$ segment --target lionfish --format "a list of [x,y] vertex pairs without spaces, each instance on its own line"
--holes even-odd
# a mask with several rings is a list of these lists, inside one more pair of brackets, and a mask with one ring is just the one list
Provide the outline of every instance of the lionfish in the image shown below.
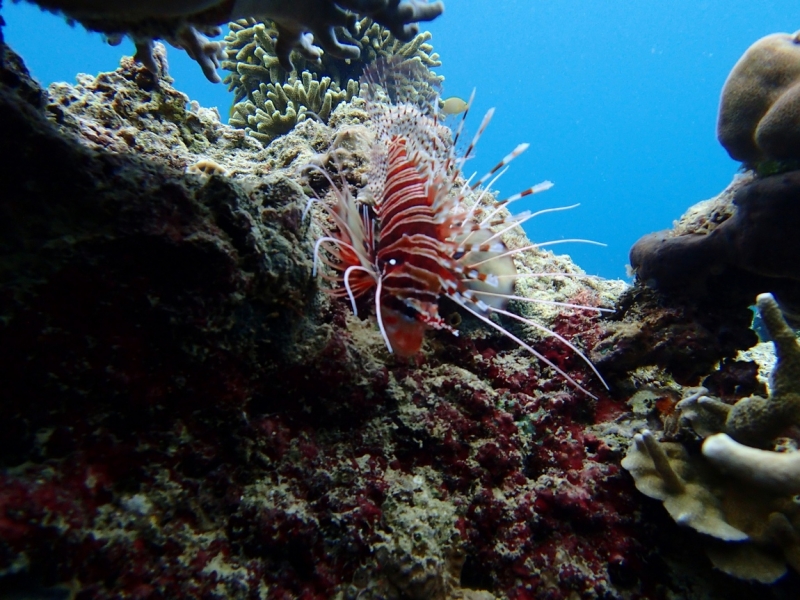
[[[357,300],[372,291],[378,328],[389,351],[405,357],[419,353],[427,327],[459,333],[439,315],[439,301],[444,296],[525,349],[587,395],[595,397],[556,364],[490,317],[493,313],[522,322],[552,336],[582,358],[607,388],[605,381],[588,358],[568,339],[532,320],[506,310],[509,301],[538,302],[594,311],[608,309],[541,300],[514,295],[515,281],[518,277],[512,255],[547,244],[533,244],[509,251],[501,239],[504,234],[537,216],[575,206],[547,209],[510,216],[506,208],[510,203],[549,189],[553,184],[547,180],[498,202],[488,192],[510,163],[529,147],[521,143],[485,175],[473,183],[463,181],[463,168],[493,116],[494,108],[488,111],[469,145],[460,157],[456,151],[475,92],[470,98],[455,131],[439,122],[436,109],[439,96],[421,98],[410,88],[408,75],[395,65],[380,62],[362,78],[362,91],[374,131],[368,182],[359,199],[354,198],[345,180],[338,187],[326,170],[319,169],[329,183],[336,201],[331,205],[317,197],[311,199],[306,210],[318,203],[335,227],[319,221],[323,234],[314,245],[314,276],[323,262],[334,273],[321,276],[334,284],[326,290],[335,297],[348,298],[357,316]],[[484,207],[486,196],[493,202]],[[402,99],[403,93],[415,101]]]

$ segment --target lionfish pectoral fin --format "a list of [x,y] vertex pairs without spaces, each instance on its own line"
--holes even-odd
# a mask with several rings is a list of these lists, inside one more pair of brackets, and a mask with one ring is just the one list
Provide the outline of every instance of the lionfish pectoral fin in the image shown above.
[[[461,281],[465,287],[476,292],[493,292],[494,295],[480,298],[492,308],[505,308],[510,299],[502,296],[513,296],[515,286],[514,277],[518,273],[512,256],[506,255],[505,245],[500,242],[501,248],[488,250],[472,250],[458,261],[464,266],[466,278]],[[487,230],[479,230],[473,234],[474,246],[479,246],[491,236],[491,232]],[[469,276],[474,272],[476,276]]]
[[396,354],[403,357],[412,357],[420,351],[424,337],[426,325],[413,316],[406,315],[402,311],[389,308],[384,305],[380,308],[383,327],[390,349]]

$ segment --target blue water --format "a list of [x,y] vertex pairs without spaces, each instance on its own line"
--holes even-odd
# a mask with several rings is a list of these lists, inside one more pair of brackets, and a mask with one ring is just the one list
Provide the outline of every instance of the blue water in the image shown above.
[[[473,88],[478,89],[472,122],[473,130],[488,107],[498,108],[492,123],[481,142],[471,167],[481,175],[521,141],[532,144],[527,153],[518,158],[497,186],[506,196],[547,178],[555,182],[555,188],[516,207],[522,210],[580,203],[580,207],[566,213],[542,216],[525,227],[535,242],[577,237],[605,242],[607,248],[572,244],[553,247],[556,252],[570,254],[587,273],[624,278],[629,246],[644,233],[666,228],[692,204],[720,192],[739,168],[716,142],[715,125],[719,92],[730,69],[749,44],[768,33],[796,30],[796,1],[709,0],[698,2],[672,0],[446,0],[446,13],[428,27],[444,64],[438,71],[446,76],[445,95],[468,97]],[[114,70],[121,54],[133,52],[129,41],[116,48],[104,45],[97,34],[89,34],[27,4],[6,4],[1,11],[8,24],[3,31],[8,43],[23,56],[34,75],[42,82],[73,81],[76,73]],[[176,87],[205,106],[217,106],[225,116],[232,102],[223,85],[208,84],[199,68],[180,51],[169,49],[170,68]]]

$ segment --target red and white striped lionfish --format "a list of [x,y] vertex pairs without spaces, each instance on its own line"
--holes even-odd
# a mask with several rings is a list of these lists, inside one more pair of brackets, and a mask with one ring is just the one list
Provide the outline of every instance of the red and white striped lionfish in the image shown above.
[[[420,350],[426,328],[444,329],[459,335],[439,314],[439,298],[448,298],[538,358],[587,395],[594,396],[557,365],[490,317],[493,313],[522,322],[555,338],[583,359],[606,387],[603,379],[589,359],[567,339],[536,322],[505,309],[509,301],[539,302],[595,311],[604,309],[516,296],[513,292],[517,274],[512,255],[547,244],[534,244],[509,251],[500,237],[537,215],[573,207],[554,208],[510,216],[505,209],[512,202],[549,189],[553,184],[547,180],[505,199],[484,206],[491,187],[510,162],[526,150],[529,144],[520,144],[485,175],[473,183],[463,181],[462,170],[495,111],[489,110],[462,156],[455,152],[474,96],[474,92],[454,132],[437,118],[438,96],[427,102],[411,102],[400,99],[413,75],[390,63],[379,63],[364,74],[362,88],[375,137],[372,147],[368,182],[357,201],[344,181],[338,187],[323,169],[336,201],[332,205],[316,197],[309,204],[319,203],[335,228],[319,221],[323,235],[316,240],[314,251],[314,275],[322,262],[334,272],[321,276],[335,284],[326,291],[337,297],[347,297],[357,315],[357,299],[374,290],[374,304],[378,327],[389,351],[402,356],[412,356]],[[559,275],[550,272],[531,276]]]

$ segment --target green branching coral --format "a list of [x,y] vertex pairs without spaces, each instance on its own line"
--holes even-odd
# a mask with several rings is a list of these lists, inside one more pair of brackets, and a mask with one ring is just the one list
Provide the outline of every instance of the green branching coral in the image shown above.
[[288,82],[282,85],[260,84],[259,89],[252,92],[252,101],[239,102],[234,107],[230,121],[231,125],[246,129],[247,133],[265,144],[269,143],[274,138],[291,130],[295,124],[309,118],[316,118],[326,122],[335,106],[342,102],[351,100],[358,92],[358,85],[354,81],[343,91],[326,76],[319,82],[310,72],[302,72],[302,79],[298,80],[295,75],[290,76]]
[[419,33],[408,42],[401,42],[387,30],[369,18],[363,18],[354,28],[356,33],[337,27],[336,35],[359,49],[359,60],[337,58],[325,53],[317,63],[300,56],[293,57],[296,71],[289,72],[282,65],[277,53],[278,31],[270,22],[257,22],[253,20],[240,20],[230,24],[230,32],[226,39],[226,57],[221,66],[230,72],[225,81],[234,93],[235,103],[230,122],[234,126],[244,128],[264,144],[285,133],[311,113],[325,121],[340,102],[348,101],[358,94],[359,86],[358,81],[365,67],[380,58],[399,57],[419,66],[415,71],[420,79],[413,84],[426,99],[440,87],[442,78],[429,70],[442,64],[429,42],[432,35],[428,32]]
[[[361,56],[358,60],[342,59],[323,53],[318,63],[299,56],[292,57],[297,72],[308,71],[320,77],[327,76],[342,89],[347,88],[351,81],[357,81],[361,76],[364,66],[381,57],[387,58],[399,56],[405,59],[417,59],[429,69],[441,66],[439,58],[429,43],[432,35],[428,32],[419,33],[408,42],[401,42],[387,30],[369,18],[363,18],[355,28],[360,33],[354,34],[342,28],[337,28],[337,35],[359,48]],[[234,93],[236,103],[249,97],[253,90],[257,90],[262,83],[267,84],[288,81],[290,73],[281,66],[276,50],[278,32],[271,22],[258,22],[252,19],[244,19],[230,23],[230,32],[226,37],[226,56],[221,66],[231,73],[223,80]],[[439,82],[443,79],[434,75]]]
[[245,19],[229,23],[230,31],[225,40],[226,57],[222,62],[221,67],[230,72],[223,80],[234,94],[234,102],[238,103],[247,97],[254,90],[258,90],[260,85],[272,82],[285,81],[288,75],[286,71],[281,65],[275,51],[278,35],[277,29],[271,25],[271,22],[259,23],[252,19]]

